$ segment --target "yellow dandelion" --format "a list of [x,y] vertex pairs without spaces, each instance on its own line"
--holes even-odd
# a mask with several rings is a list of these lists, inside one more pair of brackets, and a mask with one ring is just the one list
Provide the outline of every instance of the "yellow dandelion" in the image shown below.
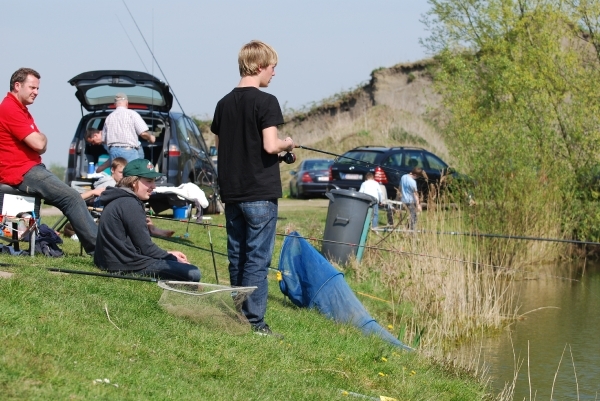
[[410,373],[411,375],[411,376],[416,374],[417,373],[413,370],[412,369]]
[[389,324],[387,327],[389,328],[387,329],[393,330],[394,326],[393,328],[393,325]]
[[387,358],[383,357],[381,357],[381,359],[383,362],[387,362],[388,361]]
[[385,373],[381,372],[379,372],[378,375],[382,377],[387,376]]

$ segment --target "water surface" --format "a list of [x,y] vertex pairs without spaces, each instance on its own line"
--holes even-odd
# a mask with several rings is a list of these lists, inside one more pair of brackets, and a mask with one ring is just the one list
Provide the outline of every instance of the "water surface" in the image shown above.
[[[576,265],[545,267],[545,277],[519,282],[520,314],[525,314],[522,319],[513,324],[499,337],[483,340],[483,356],[490,369],[494,387],[499,391],[506,382],[512,382],[515,372],[515,358],[522,362],[517,378],[514,400],[532,399],[543,400],[556,400],[600,400],[600,265],[587,262],[587,266]],[[566,277],[564,279],[549,276]]]

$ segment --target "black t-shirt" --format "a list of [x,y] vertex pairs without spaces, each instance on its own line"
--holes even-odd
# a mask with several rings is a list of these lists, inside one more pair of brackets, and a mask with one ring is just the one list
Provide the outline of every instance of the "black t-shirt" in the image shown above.
[[219,136],[218,155],[218,180],[222,202],[238,202],[264,200],[280,198],[282,194],[278,155],[267,154],[263,147],[263,129],[283,124],[283,116],[277,98],[254,87],[239,87],[230,92],[218,102],[211,127],[212,132]]

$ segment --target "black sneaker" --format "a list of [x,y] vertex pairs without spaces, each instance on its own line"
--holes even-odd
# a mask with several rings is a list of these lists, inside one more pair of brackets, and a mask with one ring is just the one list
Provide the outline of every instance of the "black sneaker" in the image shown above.
[[273,332],[267,324],[266,324],[262,326],[252,326],[252,329],[254,333],[255,334],[263,336],[272,336],[280,340],[284,340],[284,336],[281,334]]

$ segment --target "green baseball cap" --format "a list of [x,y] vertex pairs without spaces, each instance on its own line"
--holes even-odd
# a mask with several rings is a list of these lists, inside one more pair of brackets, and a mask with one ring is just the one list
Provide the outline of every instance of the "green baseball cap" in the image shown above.
[[146,178],[155,178],[160,177],[164,174],[159,173],[154,170],[154,166],[150,160],[144,159],[135,159],[128,163],[123,170],[123,176],[125,177],[134,176]]

